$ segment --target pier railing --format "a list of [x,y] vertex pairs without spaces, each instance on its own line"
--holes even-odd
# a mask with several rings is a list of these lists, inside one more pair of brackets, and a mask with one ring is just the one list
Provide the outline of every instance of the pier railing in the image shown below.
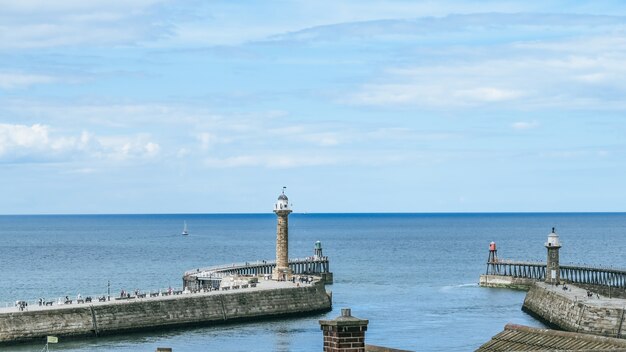
[[[228,265],[215,266],[186,271],[184,274],[184,279],[191,278],[222,277],[236,275],[250,275],[254,276],[271,274],[276,265],[276,261],[257,261],[255,262],[235,263]],[[315,256],[293,259],[289,259],[289,267],[294,274],[305,275],[317,275],[330,272],[328,256],[319,257]]]
[[[572,283],[605,286],[626,289],[626,269],[621,269],[602,267],[598,267],[574,265],[559,265],[560,275],[562,280]],[[546,263],[538,262],[531,262],[504,260],[499,260],[487,262],[487,275],[497,275],[508,276],[538,280],[544,280],[546,276]]]
[[182,294],[184,291],[184,287],[170,287],[164,288],[145,290],[135,290],[131,292],[123,291],[125,294],[111,292],[110,297],[107,293],[93,294],[88,294],[76,296],[70,295],[55,297],[44,297],[36,299],[30,298],[22,299],[10,302],[0,302],[0,313],[7,311],[18,311],[27,310],[39,307],[39,309],[49,307],[53,307],[97,303],[113,301],[123,301],[137,299],[166,296]]

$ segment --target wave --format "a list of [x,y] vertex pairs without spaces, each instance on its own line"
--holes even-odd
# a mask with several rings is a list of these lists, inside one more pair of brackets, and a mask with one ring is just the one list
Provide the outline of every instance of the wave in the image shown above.
[[463,283],[465,284],[447,285],[440,288],[440,291],[448,291],[454,289],[470,287],[478,287],[478,283]]

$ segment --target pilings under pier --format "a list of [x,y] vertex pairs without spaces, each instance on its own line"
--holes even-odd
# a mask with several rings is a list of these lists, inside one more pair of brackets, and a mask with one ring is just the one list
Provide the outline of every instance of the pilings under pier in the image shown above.
[[[487,287],[506,287],[506,285],[493,285],[489,282],[498,282],[503,284],[509,281],[514,286],[524,281],[532,282],[545,280],[547,263],[503,260],[487,263],[488,267],[486,276],[481,274],[480,285]],[[595,286],[599,288],[612,289],[616,292],[621,291],[626,291],[626,270],[619,269],[584,266],[568,265],[560,265],[559,270],[560,281],[573,284]]]

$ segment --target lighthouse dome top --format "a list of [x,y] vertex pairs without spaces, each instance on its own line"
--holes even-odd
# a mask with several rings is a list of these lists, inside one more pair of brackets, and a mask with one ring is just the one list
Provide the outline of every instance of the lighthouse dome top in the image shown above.
[[279,196],[275,204],[274,212],[275,211],[292,211],[289,207],[288,198],[284,193],[285,186],[284,188],[283,186],[283,192]]
[[552,232],[548,235],[548,240],[545,245],[547,247],[561,247],[558,234],[556,233],[555,228],[552,228]]

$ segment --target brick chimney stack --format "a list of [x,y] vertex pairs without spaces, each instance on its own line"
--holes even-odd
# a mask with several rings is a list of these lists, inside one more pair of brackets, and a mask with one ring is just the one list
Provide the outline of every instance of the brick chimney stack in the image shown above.
[[323,352],[365,352],[365,333],[369,321],[361,319],[351,316],[351,311],[349,308],[341,309],[341,316],[333,320],[319,320],[324,339]]

